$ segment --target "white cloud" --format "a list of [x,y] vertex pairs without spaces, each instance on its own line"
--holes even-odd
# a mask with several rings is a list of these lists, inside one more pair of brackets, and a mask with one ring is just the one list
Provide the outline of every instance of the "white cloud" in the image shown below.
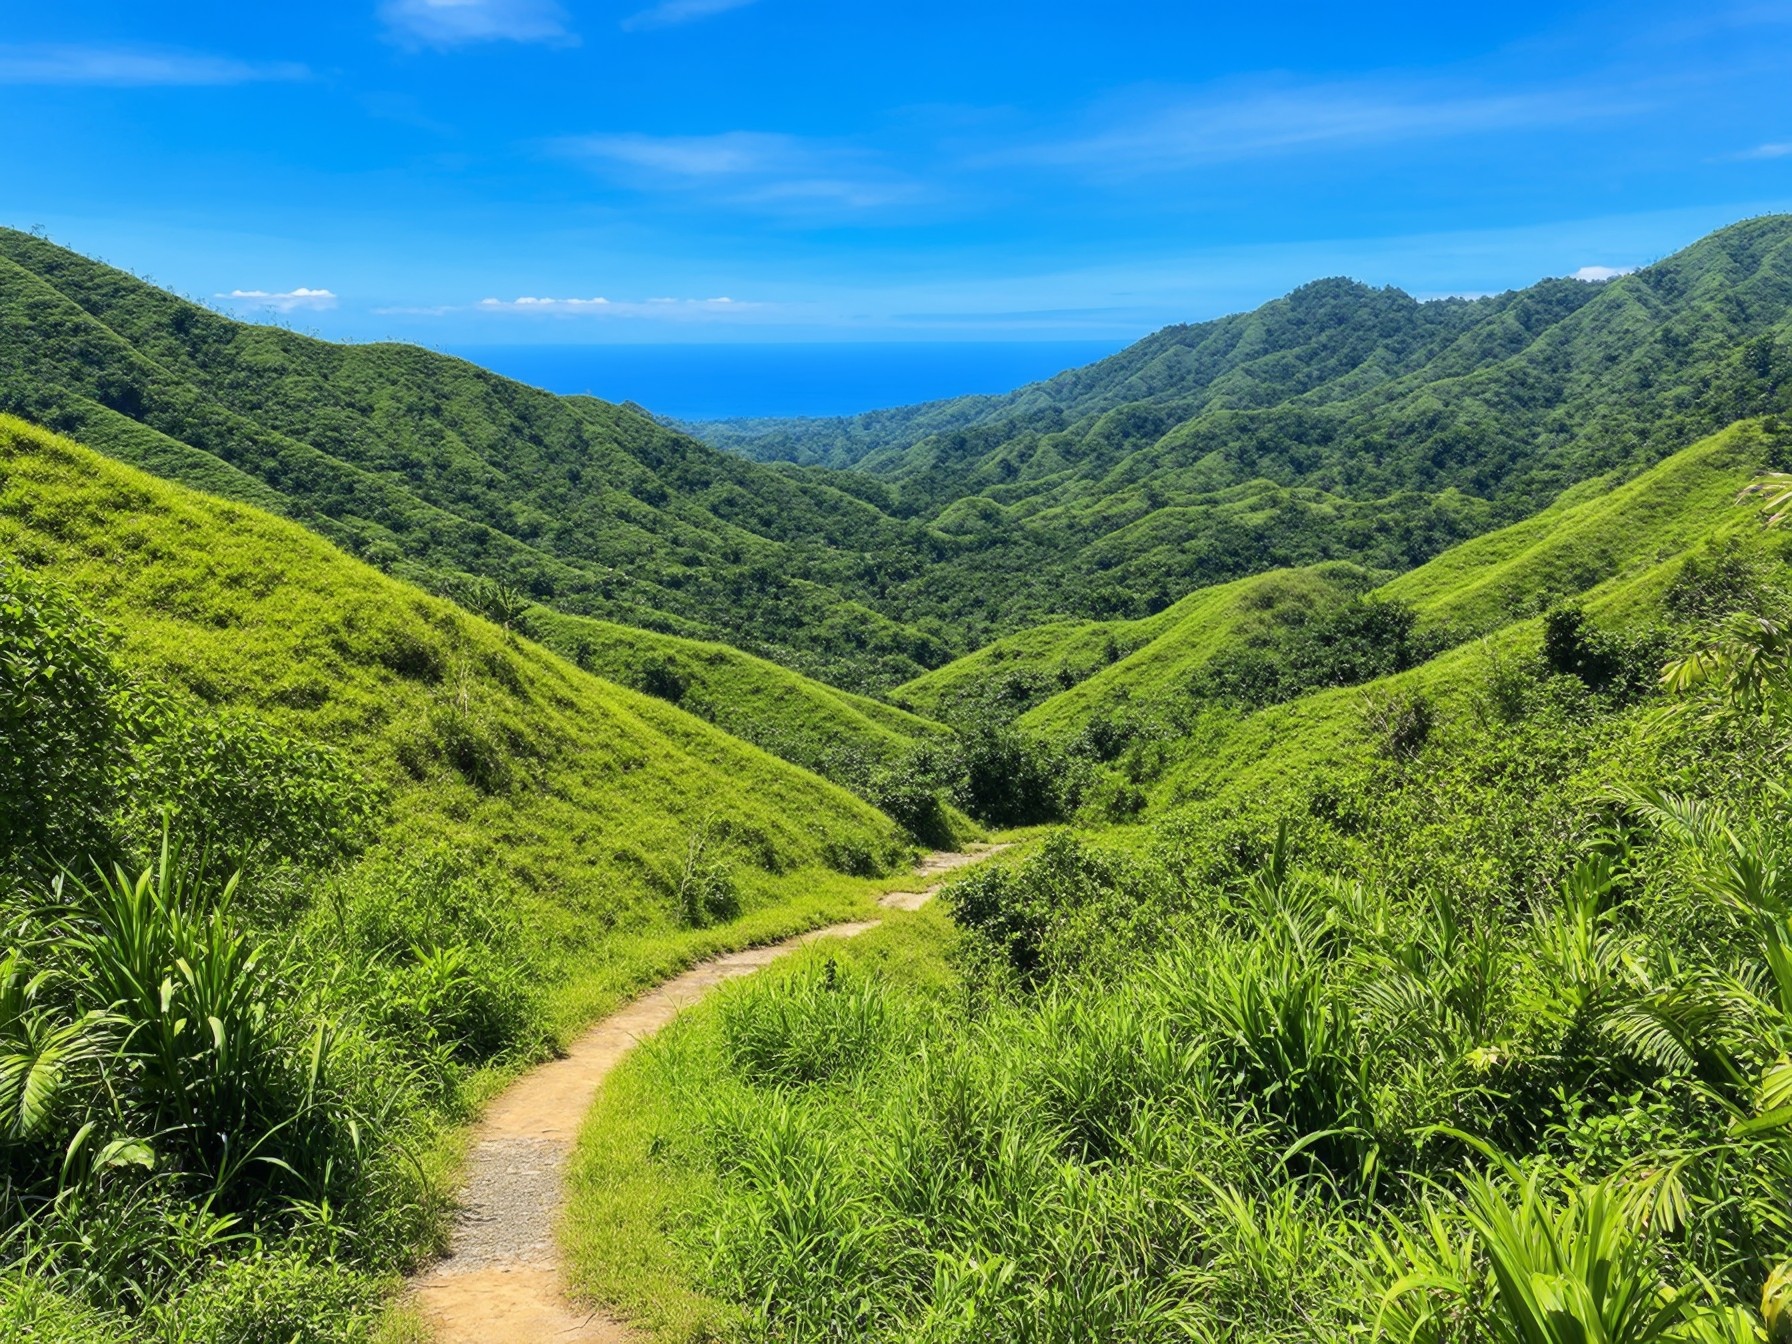
[[1467,96],[1441,87],[1362,82],[1318,85],[1245,86],[1174,97],[1133,98],[1131,107],[1110,110],[1097,130],[1014,147],[981,156],[982,164],[1027,164],[1084,169],[1110,175],[1179,171],[1211,164],[1295,152],[1346,148],[1556,124],[1636,110],[1636,103],[1569,91]]
[[588,159],[675,176],[688,177],[719,177],[781,172],[810,162],[814,154],[793,136],[737,131],[705,136],[653,136],[642,134],[603,134],[572,138],[561,142],[568,151]]
[[893,173],[852,147],[771,133],[736,131],[703,136],[656,136],[634,133],[606,134],[572,137],[557,142],[557,150],[641,188],[698,191],[729,204],[781,211],[858,211],[914,202],[925,193],[917,183]]
[[1579,268],[1570,275],[1572,279],[1589,282],[1602,282],[1633,273],[1637,268],[1633,266],[1616,267],[1600,265],[1588,265]]
[[0,85],[93,85],[131,87],[166,86],[221,86],[263,81],[286,81],[306,78],[310,73],[304,65],[293,63],[258,64],[215,55],[142,47],[34,44],[28,45],[0,44]]
[[621,26],[631,31],[677,26],[748,6],[756,0],[664,0],[664,2],[634,14],[623,20]]
[[1741,152],[1732,157],[1747,160],[1765,160],[1792,156],[1792,142],[1777,142],[1763,144]]
[[576,40],[566,24],[566,13],[555,0],[384,0],[379,12],[391,35],[404,44],[443,48],[477,42],[499,41],[568,43]]
[[232,304],[287,313],[298,311],[322,311],[336,308],[339,297],[329,289],[300,287],[284,292],[237,289],[214,297]]
[[472,310],[484,313],[559,316],[590,316],[684,320],[727,316],[760,308],[766,305],[740,302],[727,296],[703,299],[660,297],[639,301],[613,301],[605,297],[567,298],[525,296],[512,299],[484,298]]

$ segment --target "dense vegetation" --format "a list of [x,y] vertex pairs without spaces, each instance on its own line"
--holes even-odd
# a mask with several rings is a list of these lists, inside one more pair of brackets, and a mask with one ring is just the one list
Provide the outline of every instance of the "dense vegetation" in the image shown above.
[[1618,468],[1646,465],[1737,419],[1786,408],[1792,392],[1792,220],[1772,216],[1735,225],[1633,275],[1599,285],[1559,279],[1485,299],[1426,302],[1342,280],[1317,281],[1253,312],[1164,330],[1109,359],[1012,393],[874,413],[854,420],[700,427],[708,439],[758,456],[853,467],[883,484],[891,513],[924,519],[951,547],[920,581],[899,589],[907,619],[935,613],[983,638],[1056,616],[1137,618],[1156,612],[1190,589],[1278,567],[1338,558],[1393,571],[1420,564],[1458,541],[1537,510],[1568,485]]
[[0,1326],[7,1338],[250,1342],[365,1338],[395,1273],[440,1246],[447,1206],[441,1138],[504,1072],[541,1055],[560,1034],[692,958],[861,910],[871,874],[908,852],[895,825],[863,803],[653,697],[618,688],[455,606],[378,573],[289,522],[163,483],[18,422],[0,421]]
[[1493,298],[1425,303],[1341,281],[1318,282],[1249,314],[1161,332],[1109,360],[1010,395],[880,413],[857,422],[705,431],[717,442],[829,466],[762,465],[715,450],[625,407],[547,395],[422,350],[389,345],[339,346],[230,320],[28,235],[0,231],[0,405],[159,474],[282,512],[378,565],[448,593],[484,579],[565,612],[725,642],[856,690],[882,690],[999,636],[1054,618],[1136,619],[1162,611],[1195,587],[1332,559],[1398,572],[1543,505],[1567,484],[1650,463],[1738,418],[1787,408],[1792,222],[1779,216],[1737,224],[1637,274],[1599,285],[1557,280]]
[[0,404],[96,446],[0,418],[0,1334],[53,1340],[346,1341],[372,1337],[395,1276],[441,1244],[454,1128],[506,1077],[626,994],[702,954],[855,914],[917,842],[947,846],[986,826],[1052,824],[926,910],[717,997],[626,1068],[583,1141],[570,1243],[584,1287],[669,1338],[1032,1340],[1762,1341],[1791,1330],[1792,899],[1783,849],[1792,688],[1787,536],[1732,502],[1760,472],[1787,469],[1792,220],[1742,223],[1634,276],[1440,304],[1324,281],[1248,315],[1160,333],[1110,361],[1021,392],[826,424],[722,427],[712,437],[780,462],[723,453],[627,407],[549,396],[417,349],[336,345],[231,321],[35,238],[0,231]]
[[[572,1242],[591,1288],[667,1338],[973,1340],[1393,1340],[1739,1344],[1783,1337],[1792,1260],[1787,1042],[1791,1037],[1784,755],[1792,732],[1792,603],[1785,542],[1748,511],[1705,509],[1707,539],[1611,580],[1586,603],[1526,620],[1523,601],[1488,653],[1434,659],[1417,669],[1256,712],[1276,725],[1252,748],[1269,769],[1245,770],[1241,746],[1207,762],[1210,797],[1157,811],[1150,826],[1052,835],[1017,862],[963,878],[933,912],[727,992],[630,1062],[587,1129],[577,1174],[580,1224]],[[1300,639],[1262,650],[1283,684],[1298,685],[1316,645]],[[611,1253],[651,1223],[669,1239],[647,1260]],[[1429,705],[1425,731],[1400,733],[1392,702]],[[1349,607],[1352,632],[1388,621]],[[1349,699],[1350,728],[1323,706]]]

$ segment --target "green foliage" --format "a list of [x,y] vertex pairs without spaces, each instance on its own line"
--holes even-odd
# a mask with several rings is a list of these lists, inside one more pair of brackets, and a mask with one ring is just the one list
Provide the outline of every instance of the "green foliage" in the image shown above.
[[[1509,713],[1432,719],[1422,750],[1381,750],[1367,733],[1352,773],[1310,777],[1258,801],[1196,804],[1148,829],[1090,840],[1055,832],[1021,862],[973,871],[942,896],[963,941],[950,959],[960,983],[943,992],[855,942],[841,982],[876,986],[880,1020],[833,1026],[822,976],[762,981],[695,1017],[664,1049],[677,1055],[672,1099],[638,1160],[641,1180],[676,1170],[686,1201],[665,1211],[688,1284],[746,1316],[746,1338],[818,1338],[842,1320],[862,1339],[1331,1339],[1758,1342],[1782,1308],[1752,1309],[1792,1253],[1781,1191],[1791,1169],[1792,926],[1782,843],[1789,804],[1776,776],[1787,723],[1770,700],[1744,721],[1660,712],[1547,666],[1539,622],[1529,657],[1503,670],[1471,647],[1458,664],[1514,683]],[[830,1032],[874,1064],[838,1069],[775,1065]],[[1582,656],[1601,631],[1575,625]]]
[[181,843],[215,850],[222,862],[237,864],[253,859],[325,862],[354,854],[370,839],[377,814],[375,793],[338,752],[276,731],[252,718],[214,714],[184,698],[147,690],[116,663],[111,632],[77,605],[64,587],[0,560],[0,581],[7,593],[0,639],[4,646],[6,734],[0,784],[6,791],[0,840],[0,871],[42,865],[54,855],[117,855],[168,824]]
[[1459,1340],[1467,1334],[1504,1344],[1580,1344],[1591,1339],[1619,1344],[1750,1344],[1760,1336],[1746,1312],[1713,1304],[1697,1283],[1665,1284],[1659,1256],[1620,1193],[1603,1183],[1575,1190],[1559,1208],[1551,1205],[1534,1172],[1509,1195],[1497,1182],[1478,1176],[1466,1180],[1460,1215],[1467,1236],[1456,1242],[1437,1209],[1425,1209],[1426,1237],[1405,1237],[1399,1250],[1379,1248],[1393,1275],[1376,1322],[1378,1336],[1418,1344]]
[[1437,638],[1416,635],[1417,613],[1404,603],[1357,598],[1294,626],[1281,629],[1273,643],[1243,645],[1227,650],[1200,671],[1191,690],[1195,696],[1249,709],[1277,703],[1326,687],[1357,685],[1416,666],[1432,657],[1443,646]]
[[340,1266],[318,1264],[300,1255],[255,1254],[227,1263],[159,1312],[169,1344],[357,1344],[369,1339],[377,1301],[375,1283]]
[[840,1080],[871,1065],[889,1045],[891,1011],[886,990],[879,984],[829,958],[793,972],[756,980],[750,988],[729,996],[718,1007],[722,1037],[731,1067],[753,1083],[794,1086]]
[[104,820],[113,809],[116,778],[113,758],[124,736],[120,701],[126,686],[103,626],[79,607],[62,589],[26,574],[21,568],[0,558],[0,870],[70,852],[106,850]]

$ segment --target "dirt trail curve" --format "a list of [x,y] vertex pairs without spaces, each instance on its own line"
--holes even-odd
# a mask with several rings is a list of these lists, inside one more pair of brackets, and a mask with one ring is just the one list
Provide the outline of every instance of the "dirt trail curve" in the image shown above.
[[[450,1255],[412,1282],[411,1297],[440,1344],[620,1344],[636,1338],[630,1329],[569,1301],[563,1282],[554,1232],[564,1199],[563,1173],[578,1130],[605,1077],[638,1041],[658,1030],[720,983],[755,972],[797,947],[823,938],[855,936],[877,926],[871,921],[834,925],[780,943],[724,955],[700,964],[647,993],[586,1031],[563,1056],[527,1073],[493,1101],[473,1137]],[[879,903],[889,909],[918,910],[936,891],[944,874],[996,851],[981,846],[968,853],[932,853],[918,866],[916,890],[887,893]]]

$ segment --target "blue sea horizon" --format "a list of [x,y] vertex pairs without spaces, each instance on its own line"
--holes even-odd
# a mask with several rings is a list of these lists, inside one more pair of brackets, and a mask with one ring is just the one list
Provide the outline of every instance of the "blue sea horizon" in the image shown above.
[[964,395],[1001,393],[1101,359],[1125,347],[1126,341],[1059,340],[1018,342],[913,342],[725,344],[475,345],[446,347],[445,351],[509,377],[559,394],[596,396],[612,402],[632,401],[656,414],[683,421],[792,416],[838,416]]

